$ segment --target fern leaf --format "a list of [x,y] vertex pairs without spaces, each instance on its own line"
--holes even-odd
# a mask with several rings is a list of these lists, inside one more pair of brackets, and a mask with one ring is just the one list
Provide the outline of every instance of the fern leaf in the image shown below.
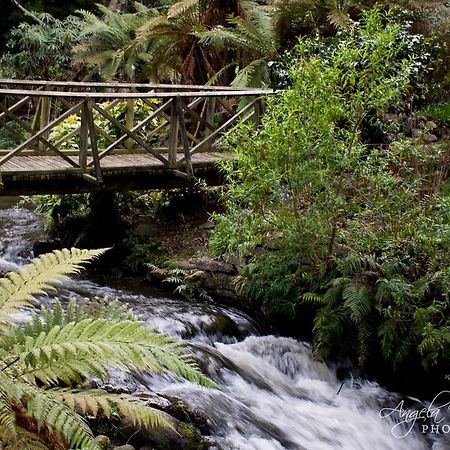
[[27,336],[19,342],[8,342],[19,361],[7,370],[17,376],[23,376],[31,383],[37,379],[46,384],[55,384],[59,379],[65,382],[78,381],[83,377],[93,375],[103,378],[108,375],[108,368],[117,368],[127,371],[136,370],[140,371],[149,370],[160,372],[165,368],[183,377],[207,386],[215,386],[215,384],[201,373],[197,366],[181,345],[168,335],[156,332],[154,328],[147,327],[143,322],[133,321],[122,321],[118,322],[102,319],[85,319],[78,322],[72,322],[62,326],[54,326],[48,331],[43,331],[37,336]]
[[340,9],[332,9],[328,14],[328,18],[329,22],[337,28],[340,29],[349,29],[353,24],[353,22],[350,17],[349,14],[345,12]]
[[159,411],[147,406],[137,398],[124,394],[111,394],[101,389],[81,391],[77,390],[61,389],[52,389],[50,392],[58,399],[65,403],[71,409],[81,414],[96,417],[101,414],[110,419],[113,408],[117,409],[121,415],[132,420],[134,425],[143,427],[148,426],[154,427],[159,426],[171,427],[171,425]]
[[170,19],[176,18],[184,13],[188,10],[199,4],[199,0],[181,0],[176,3],[170,7],[167,16]]
[[348,283],[344,288],[342,294],[344,302],[344,307],[350,309],[350,315],[351,319],[355,322],[361,322],[370,312],[372,305],[371,297],[365,286],[359,284],[353,283]]
[[21,268],[15,272],[8,273],[5,277],[0,279],[0,330],[5,328],[4,323],[13,320],[12,315],[18,313],[20,308],[31,306],[35,300],[34,296],[40,294],[45,294],[48,290],[55,289],[53,285],[62,278],[67,275],[78,273],[82,264],[87,262],[99,256],[104,253],[107,249],[93,250],[80,250],[74,248],[70,250],[56,250],[52,253],[45,254],[35,259],[29,264]]
[[17,438],[15,441],[15,448],[18,450],[49,450],[47,445],[35,434],[28,431],[20,427],[17,427]]
[[84,419],[52,395],[52,393],[38,388],[34,388],[27,386],[25,390],[28,395],[28,399],[26,403],[26,409],[29,416],[36,420],[40,427],[45,426],[50,432],[54,429],[63,435],[71,447],[80,448],[87,450],[101,450],[95,440],[92,432]]
[[308,292],[303,294],[302,294],[301,298],[304,302],[314,304],[324,304],[325,302],[324,296],[313,292]]

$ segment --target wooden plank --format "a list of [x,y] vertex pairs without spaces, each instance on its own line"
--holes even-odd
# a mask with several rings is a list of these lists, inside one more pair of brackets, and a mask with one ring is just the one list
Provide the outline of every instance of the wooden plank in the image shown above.
[[[40,130],[44,129],[50,121],[51,107],[51,98],[47,97],[43,97],[40,99],[41,105],[40,105],[39,128]],[[46,149],[46,145],[42,139],[38,146],[41,151]],[[41,135],[46,140],[48,140],[49,133],[46,132]]]
[[[135,99],[127,99],[126,104],[125,120],[125,124],[126,128],[131,129],[133,128],[134,124],[134,119],[135,113],[134,109],[135,105]],[[126,139],[125,142],[125,147],[129,150],[131,150],[133,145],[133,141],[130,139]]]
[[209,121],[202,118],[202,117],[186,105],[187,104],[182,103],[181,108],[185,111],[190,115],[196,120],[204,125],[210,130],[213,131],[217,128],[215,127],[208,122]]
[[[65,136],[55,143],[56,146],[59,146],[65,142],[66,142],[74,136],[79,132],[81,127],[79,126],[70,132]],[[96,126],[97,131],[102,134],[105,138],[111,141],[111,142],[114,141],[114,137],[110,135],[104,130]],[[120,99],[113,101],[104,108],[107,112],[108,111],[115,106],[120,103],[122,103]],[[71,106],[68,102],[63,99],[59,99],[65,104],[68,104],[70,108]],[[97,112],[94,115],[94,119],[99,115]]]
[[88,136],[89,132],[88,117],[86,109],[87,107],[87,101],[83,103],[81,111],[81,121],[80,132],[79,155],[79,166],[85,170],[87,166],[88,142]]
[[[31,97],[29,96],[23,98],[11,106],[7,108],[9,111],[13,112],[14,110],[19,108],[26,104],[27,102],[31,100]],[[6,116],[4,112],[0,113],[0,120],[1,120]]]

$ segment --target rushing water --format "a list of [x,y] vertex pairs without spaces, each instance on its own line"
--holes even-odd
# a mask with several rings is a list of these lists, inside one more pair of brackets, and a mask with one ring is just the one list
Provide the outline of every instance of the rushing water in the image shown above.
[[[141,390],[149,389],[180,397],[193,407],[204,412],[209,419],[214,439],[223,449],[256,450],[281,450],[285,449],[306,450],[395,450],[450,449],[449,435],[420,435],[420,427],[415,427],[406,435],[407,428],[395,429],[403,438],[394,437],[392,431],[397,414],[383,420],[378,413],[382,407],[395,407],[399,400],[396,395],[385,390],[375,383],[362,380],[348,380],[338,394],[341,384],[332,368],[314,360],[309,345],[292,339],[265,335],[251,318],[236,310],[198,303],[189,303],[139,291],[140,287],[123,287],[103,286],[88,280],[69,280],[59,294],[62,301],[94,296],[116,298],[129,304],[142,319],[166,332],[188,341],[199,356],[205,370],[220,386],[220,390],[210,390],[166,376],[145,375],[137,380],[124,379],[115,381],[134,385]],[[32,255],[32,241],[43,237],[42,225],[35,214],[25,209],[6,208],[0,209],[0,271],[10,270],[27,261]]]

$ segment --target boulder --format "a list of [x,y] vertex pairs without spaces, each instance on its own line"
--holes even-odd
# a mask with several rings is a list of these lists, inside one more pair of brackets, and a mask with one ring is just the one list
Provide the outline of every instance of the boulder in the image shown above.
[[133,394],[148,406],[156,409],[165,410],[171,407],[172,403],[170,400],[155,393],[150,391],[138,391]]
[[431,143],[436,142],[438,140],[437,136],[433,134],[428,133],[426,134],[425,134],[423,138],[426,141],[424,142]]
[[421,136],[422,132],[421,130],[417,128],[413,128],[411,131],[412,136],[415,138],[417,138]]
[[186,261],[183,261],[177,264],[179,268],[186,270],[197,270],[213,272],[233,273],[237,272],[235,268],[232,264],[218,258],[201,257],[199,258],[192,258]]
[[427,128],[429,130],[433,130],[437,128],[437,124],[435,122],[431,121],[427,121],[425,124],[425,128]]
[[99,435],[95,437],[95,440],[99,446],[102,450],[107,450],[111,444],[111,441],[109,437],[105,435]]
[[[163,412],[160,413],[172,427],[157,426],[159,427],[143,427],[137,426],[128,418],[123,418],[118,427],[118,431],[139,449],[146,446],[156,450],[206,450],[210,448],[210,443],[204,440],[197,430],[189,424],[182,422]],[[122,450],[120,447],[113,450]]]

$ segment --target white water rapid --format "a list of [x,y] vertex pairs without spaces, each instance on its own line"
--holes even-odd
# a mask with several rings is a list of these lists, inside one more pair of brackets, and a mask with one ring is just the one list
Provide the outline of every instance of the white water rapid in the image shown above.
[[[394,408],[400,400],[398,396],[385,390],[375,383],[363,380],[348,380],[337,395],[341,386],[334,369],[314,360],[309,345],[289,338],[264,335],[250,318],[237,310],[198,303],[189,303],[144,292],[140,286],[103,286],[85,279],[74,281],[68,281],[60,294],[62,300],[95,296],[115,298],[128,303],[142,319],[166,332],[188,341],[193,347],[207,373],[219,383],[220,390],[210,390],[166,376],[145,376],[137,380],[119,379],[114,382],[139,384],[138,389],[149,389],[183,398],[191,407],[200,410],[208,417],[213,434],[210,438],[224,450],[437,450],[450,449],[449,435],[424,435],[417,425],[407,434],[408,427],[401,428],[403,438],[395,437],[392,430],[399,418],[398,413],[382,419],[379,413],[381,408]],[[0,209],[0,271],[11,270],[30,259],[33,240],[43,237],[42,224],[35,214],[25,209]]]

